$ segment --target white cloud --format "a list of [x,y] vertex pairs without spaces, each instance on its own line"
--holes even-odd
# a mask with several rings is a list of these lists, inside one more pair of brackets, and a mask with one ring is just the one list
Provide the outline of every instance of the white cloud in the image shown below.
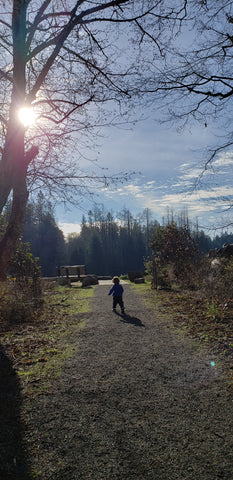
[[198,179],[201,174],[202,171],[201,168],[193,167],[195,168],[190,168],[190,165],[188,169],[186,166],[186,171],[184,171],[184,167],[179,167],[179,171],[180,169],[182,172],[182,176],[181,174],[180,179],[185,180],[191,180]]
[[59,229],[60,228],[63,232],[63,233],[66,238],[67,236],[68,235],[72,233],[79,234],[81,230],[81,225],[78,223],[74,223],[58,222]]
[[[192,132],[186,130],[181,134],[166,126],[159,126],[151,118],[144,122],[140,122],[131,130],[113,129],[105,140],[100,150],[99,160],[102,167],[107,168],[110,174],[122,171],[141,171],[141,175],[136,175],[131,178],[128,184],[118,184],[117,188],[107,188],[96,191],[99,195],[95,200],[103,205],[107,210],[117,212],[126,207],[135,215],[145,208],[150,208],[158,222],[165,215],[168,207],[176,213],[186,208],[191,217],[199,217],[201,223],[213,221],[214,216],[223,208],[227,208],[227,198],[233,199],[233,187],[231,187],[231,177],[230,170],[233,164],[233,152],[223,153],[212,162],[212,168],[207,169],[204,176],[199,177],[204,171],[204,163],[206,159],[207,148],[217,140],[213,130],[205,128],[200,125],[192,128]],[[79,231],[80,226],[75,221],[81,221],[82,210],[78,207],[61,218],[71,223],[61,223],[63,231],[67,233]],[[83,205],[86,212],[93,207],[86,201]],[[219,186],[211,190],[211,186]]]
[[233,187],[225,185],[220,186],[213,189],[207,188],[203,188],[189,189],[185,192],[180,192],[177,188],[177,184],[157,186],[155,180],[142,183],[131,183],[122,187],[116,191],[111,191],[111,198],[114,199],[114,196],[119,198],[119,190],[121,197],[127,197],[127,206],[134,214],[142,209],[147,208],[151,209],[155,216],[159,221],[166,214],[167,208],[171,208],[175,212],[181,211],[184,208],[188,210],[190,218],[194,218],[198,217],[202,222],[208,223],[210,219],[210,213],[214,214],[227,207],[229,203],[229,199],[233,199]]
[[213,166],[215,167],[224,166],[232,166],[233,164],[233,152],[227,152],[222,154],[213,162]]

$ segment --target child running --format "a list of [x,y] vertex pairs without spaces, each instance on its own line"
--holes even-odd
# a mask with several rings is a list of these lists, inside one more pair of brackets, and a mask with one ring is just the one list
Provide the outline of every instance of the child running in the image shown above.
[[124,290],[122,286],[121,284],[120,286],[120,281],[118,277],[116,276],[114,276],[112,280],[112,281],[114,284],[110,290],[108,294],[109,295],[113,295],[113,307],[112,311],[115,312],[116,312],[116,307],[118,303],[121,309],[121,313],[123,314],[125,313],[124,309],[124,305],[122,297]]

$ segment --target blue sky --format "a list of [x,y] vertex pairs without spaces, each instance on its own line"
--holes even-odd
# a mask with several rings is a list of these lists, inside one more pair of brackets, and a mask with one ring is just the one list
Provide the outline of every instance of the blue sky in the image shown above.
[[[156,122],[151,112],[150,118],[139,122],[134,126],[122,128],[112,127],[103,131],[103,137],[99,139],[98,152],[98,165],[107,169],[106,174],[116,173],[120,171],[132,171],[136,172],[127,183],[121,184],[113,188],[96,190],[95,201],[115,213],[127,206],[134,216],[145,208],[150,208],[154,218],[160,222],[166,216],[168,208],[176,214],[184,209],[188,211],[189,218],[195,222],[197,218],[200,228],[210,228],[228,224],[231,213],[227,211],[230,199],[233,199],[233,189],[230,179],[230,171],[233,165],[233,153],[229,152],[218,156],[211,167],[196,186],[197,180],[203,169],[203,165],[207,157],[207,150],[215,141],[217,133],[222,134],[219,130],[215,132],[215,125],[206,127],[197,123],[191,127],[187,127],[180,132],[173,126]],[[87,201],[68,210],[60,206],[57,210],[57,220],[64,233],[78,232],[83,213],[92,208],[92,204]],[[84,161],[84,167],[89,168],[88,161]],[[213,234],[212,230],[206,230],[206,233]]]

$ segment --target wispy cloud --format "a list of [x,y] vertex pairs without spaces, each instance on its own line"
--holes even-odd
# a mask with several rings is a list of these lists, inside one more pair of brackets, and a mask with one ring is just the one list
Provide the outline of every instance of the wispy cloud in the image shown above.
[[184,208],[188,210],[190,218],[199,217],[203,220],[205,218],[206,223],[208,223],[210,212],[220,212],[227,208],[233,199],[233,187],[224,185],[213,188],[204,188],[188,189],[184,192],[179,190],[180,181],[161,186],[157,186],[156,181],[147,181],[139,183],[137,179],[137,183],[133,183],[123,186],[115,191],[106,191],[106,197],[111,196],[112,199],[119,197],[127,199],[127,205],[135,211],[137,209],[150,208],[158,219],[163,217],[168,207],[178,212]]
[[[101,166],[110,172],[125,171],[132,171],[141,172],[141,175],[137,174],[126,184],[120,184],[117,188],[97,190],[95,200],[101,204],[107,209],[117,213],[124,207],[129,208],[133,215],[145,208],[150,208],[158,222],[165,215],[168,207],[176,213],[187,208],[190,218],[198,217],[198,221],[203,224],[213,223],[217,213],[222,212],[228,208],[231,200],[233,204],[232,170],[233,162],[233,152],[219,153],[207,170],[204,169],[208,146],[214,144],[216,140],[215,130],[200,126],[192,127],[192,131],[186,131],[182,134],[178,134],[175,130],[166,126],[161,127],[152,120],[150,119],[140,123],[130,130],[111,131],[109,137],[104,140],[99,156]],[[68,218],[67,223],[63,223],[63,231],[68,232],[77,231],[79,224],[75,223],[76,219],[80,220],[83,211],[78,207],[62,218]],[[86,201],[84,205],[86,212],[94,206]]]
[[215,161],[214,159],[213,166],[215,167],[224,166],[232,166],[233,164],[233,152],[229,151],[231,152],[226,152],[221,154]]

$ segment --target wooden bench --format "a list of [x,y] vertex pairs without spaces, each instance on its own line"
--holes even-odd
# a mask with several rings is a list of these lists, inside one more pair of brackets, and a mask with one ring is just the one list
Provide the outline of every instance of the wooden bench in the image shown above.
[[65,277],[67,278],[74,277],[78,280],[81,279],[82,276],[85,276],[86,272],[86,266],[84,265],[71,265],[73,266],[68,265],[64,265],[59,267],[58,272],[59,277]]

